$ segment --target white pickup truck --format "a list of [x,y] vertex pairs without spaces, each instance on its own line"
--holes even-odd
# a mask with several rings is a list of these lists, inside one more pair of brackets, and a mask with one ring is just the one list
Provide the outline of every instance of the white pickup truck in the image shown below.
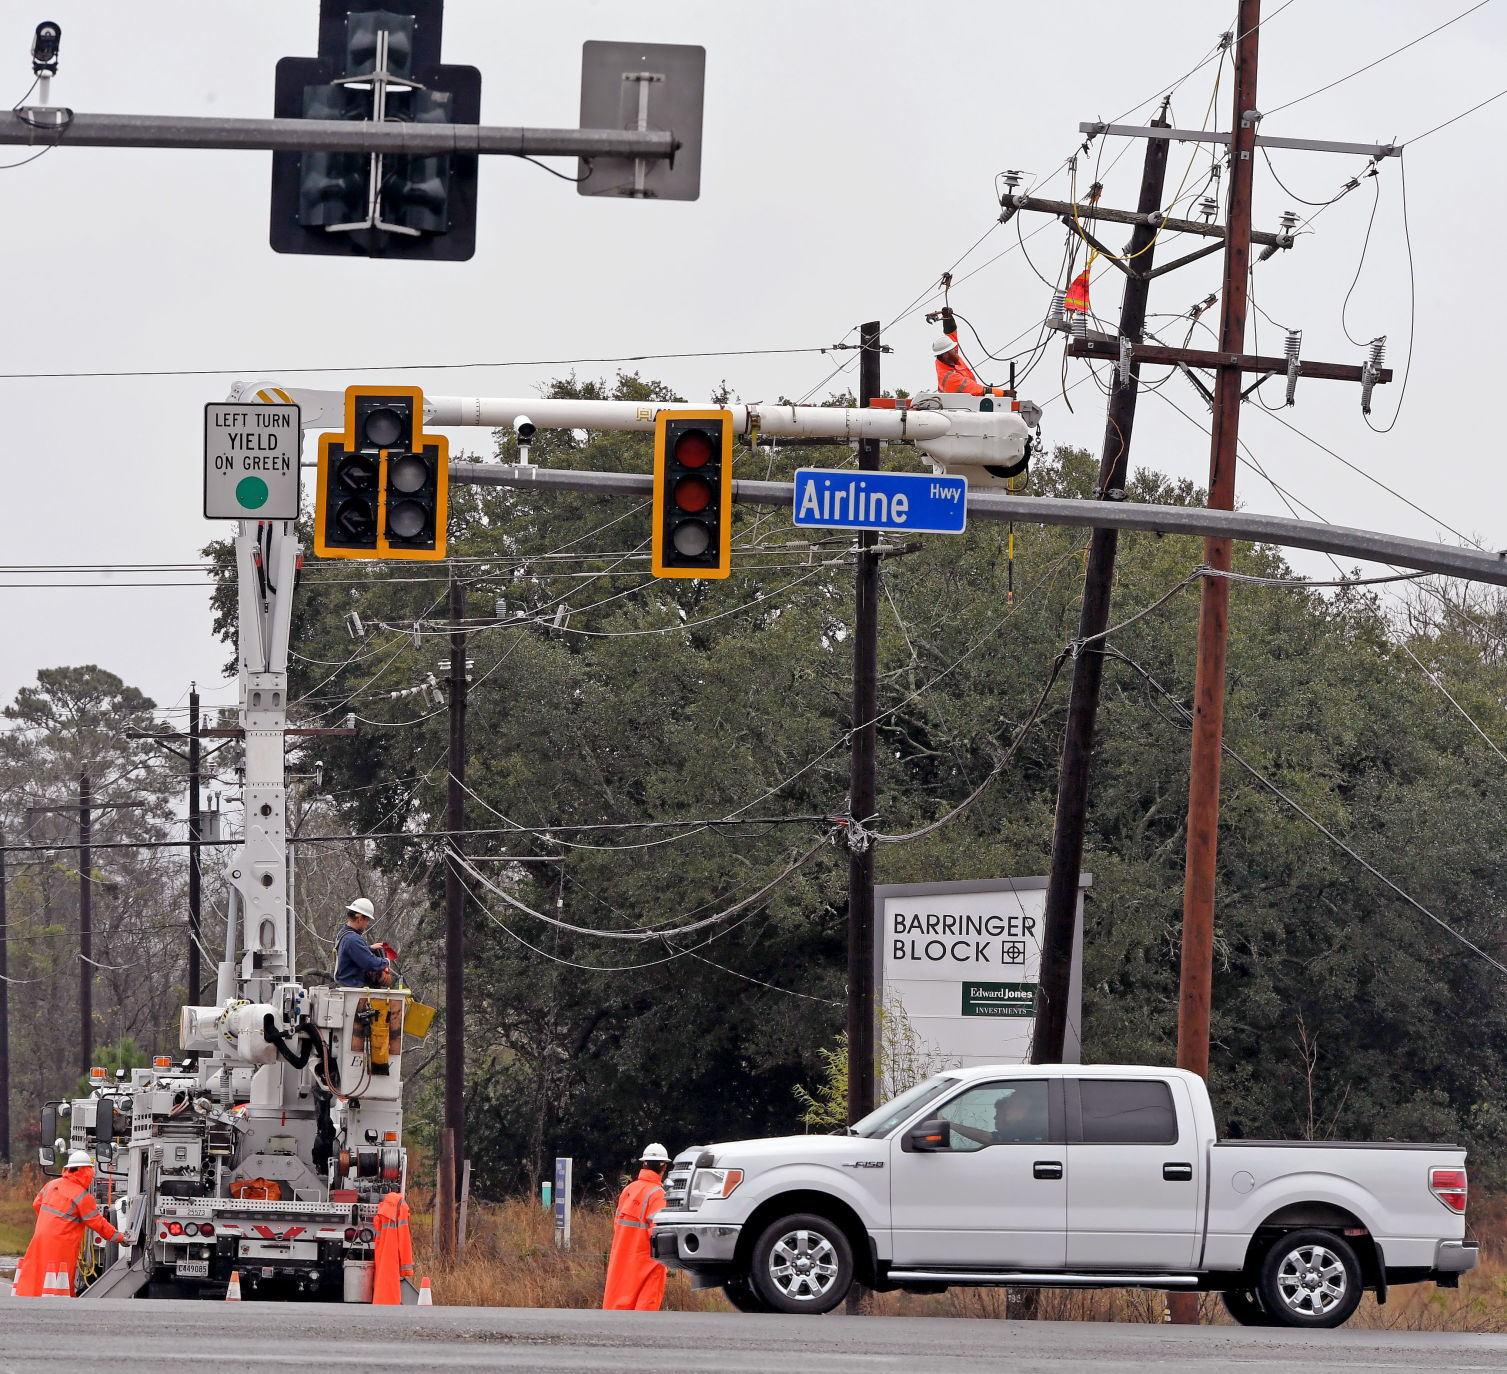
[[1466,1154],[1457,1145],[1219,1140],[1204,1081],[1190,1072],[1143,1066],[978,1066],[935,1075],[838,1135],[787,1137],[712,1145],[681,1154],[667,1179],[667,1206],[653,1216],[652,1253],[670,1267],[690,1270],[696,1287],[720,1285],[739,1310],[815,1314],[838,1306],[855,1281],[880,1290],[939,1291],[954,1284],[1035,1287],[1143,1287],[1221,1292],[1231,1314],[1243,1324],[1333,1328],[1349,1319],[1367,1288],[1384,1302],[1389,1285],[1429,1280],[1450,1287],[1477,1262],[1477,1245],[1465,1238]]

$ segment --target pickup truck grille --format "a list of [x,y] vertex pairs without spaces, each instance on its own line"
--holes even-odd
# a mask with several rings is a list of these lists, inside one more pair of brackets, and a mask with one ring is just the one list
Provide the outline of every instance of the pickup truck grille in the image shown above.
[[686,1152],[674,1162],[664,1181],[665,1210],[685,1210],[690,1176],[694,1166],[694,1160],[700,1151],[700,1146],[695,1150]]

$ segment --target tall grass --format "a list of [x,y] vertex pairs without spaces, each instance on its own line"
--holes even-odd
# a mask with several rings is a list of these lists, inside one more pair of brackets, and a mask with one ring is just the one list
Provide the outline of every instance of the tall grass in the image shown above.
[[[496,1204],[471,1205],[466,1248],[457,1260],[441,1263],[432,1252],[432,1191],[415,1186],[409,1189],[417,1274],[430,1278],[436,1304],[539,1308],[596,1308],[601,1302],[612,1232],[612,1209],[599,1204],[574,1209],[570,1250],[555,1247],[552,1216],[534,1199],[515,1199]],[[1482,1243],[1481,1263],[1452,1291],[1421,1283],[1395,1289],[1384,1307],[1368,1294],[1349,1325],[1377,1329],[1507,1333],[1507,1196],[1472,1200],[1469,1234]],[[1032,1298],[995,1288],[955,1288],[936,1295],[872,1294],[867,1307],[880,1316],[1001,1318],[1025,1314],[1033,1304],[1038,1319],[1145,1323],[1165,1321],[1166,1302],[1163,1293],[1139,1290],[1044,1290]],[[0,1178],[0,1254],[19,1254],[29,1237],[33,1219],[31,1201],[43,1180],[35,1168],[20,1168]],[[693,1291],[684,1272],[670,1273],[663,1309],[683,1311],[732,1311],[718,1288]],[[1201,1320],[1209,1324],[1229,1322],[1217,1294],[1200,1298]]]

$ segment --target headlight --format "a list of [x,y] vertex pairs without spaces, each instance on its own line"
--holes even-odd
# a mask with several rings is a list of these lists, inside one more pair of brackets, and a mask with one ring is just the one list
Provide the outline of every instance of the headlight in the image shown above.
[[739,1169],[700,1168],[692,1174],[687,1194],[687,1209],[696,1210],[704,1200],[726,1198],[739,1186],[745,1173]]

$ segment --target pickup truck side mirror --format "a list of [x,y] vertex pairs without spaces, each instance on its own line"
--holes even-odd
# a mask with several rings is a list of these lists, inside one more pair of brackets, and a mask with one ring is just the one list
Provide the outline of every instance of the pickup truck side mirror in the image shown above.
[[902,1149],[908,1152],[935,1152],[948,1150],[951,1146],[951,1132],[950,1123],[941,1119],[933,1119],[922,1122],[905,1133],[902,1142]]

